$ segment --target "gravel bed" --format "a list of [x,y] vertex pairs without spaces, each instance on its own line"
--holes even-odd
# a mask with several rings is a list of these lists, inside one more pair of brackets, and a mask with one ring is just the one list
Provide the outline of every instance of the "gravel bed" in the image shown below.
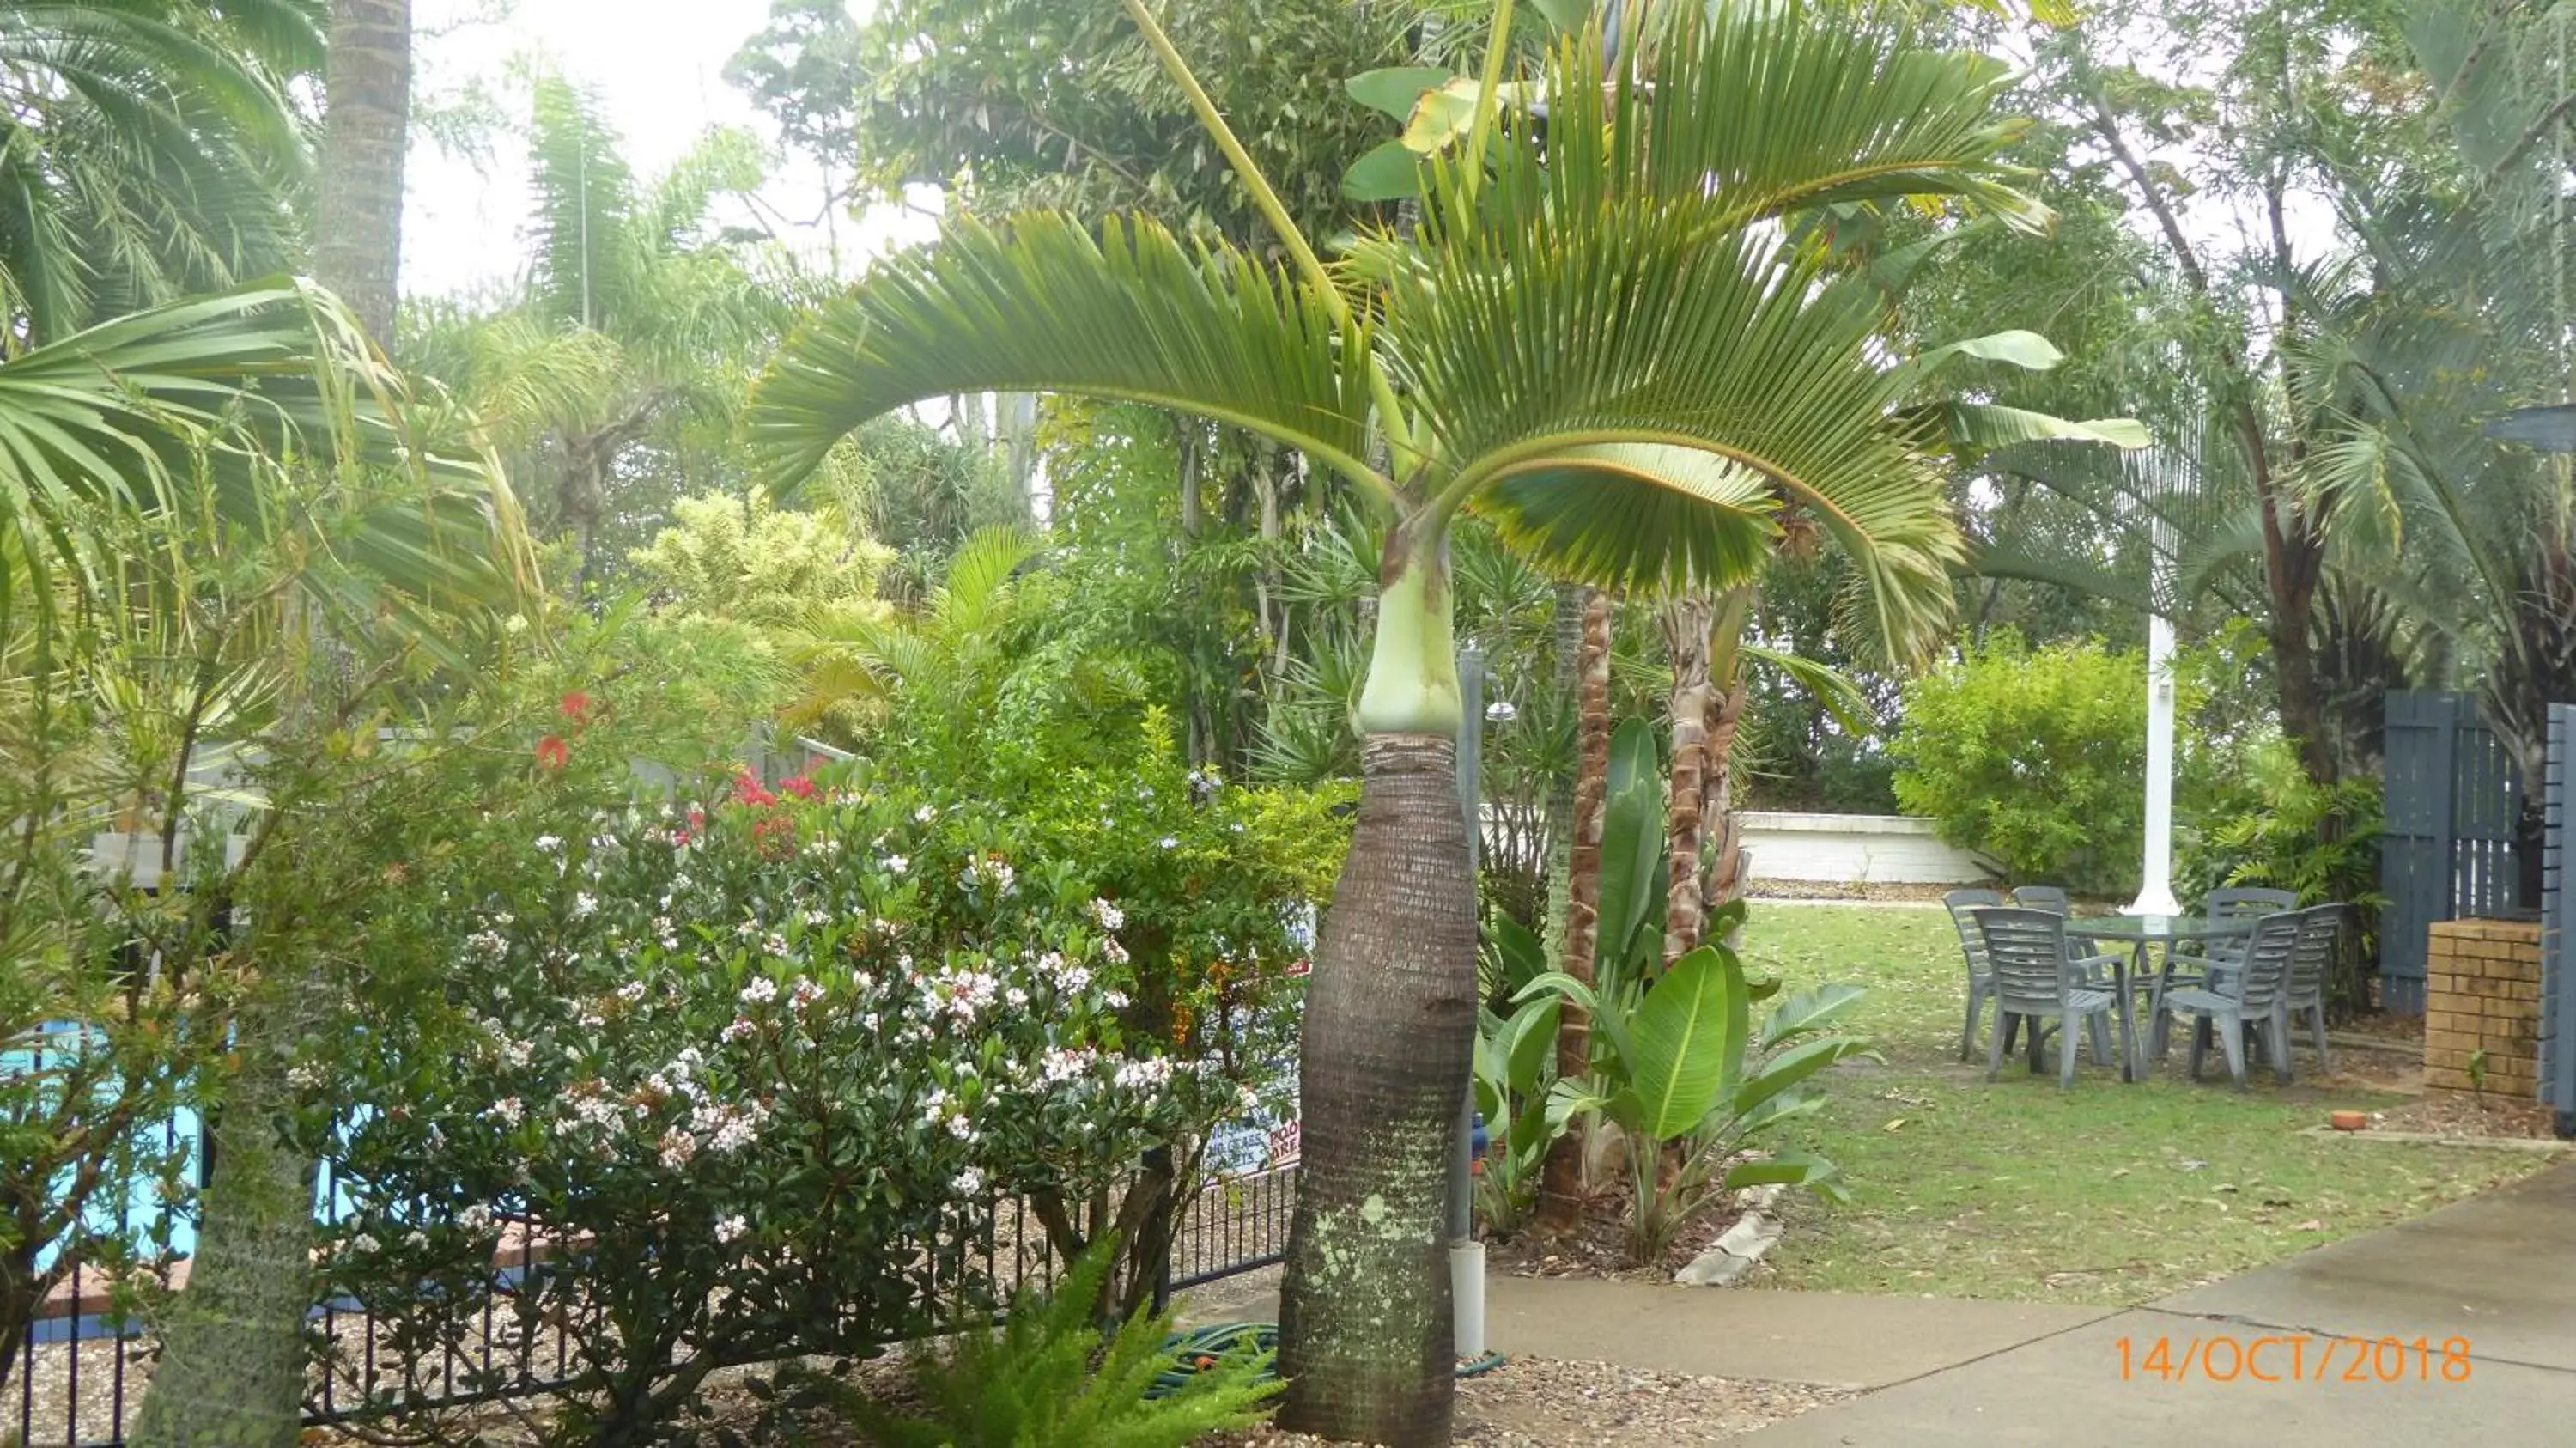
[[[1453,1443],[1463,1448],[1642,1448],[1719,1443],[1855,1395],[1850,1390],[1655,1372],[1596,1362],[1522,1357],[1498,1370],[1460,1382]],[[1266,1428],[1204,1440],[1203,1448],[1308,1448],[1328,1440]]]

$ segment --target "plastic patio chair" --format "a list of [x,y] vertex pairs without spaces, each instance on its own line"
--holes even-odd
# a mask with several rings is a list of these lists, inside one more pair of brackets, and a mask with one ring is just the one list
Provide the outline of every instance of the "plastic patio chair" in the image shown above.
[[[1991,889],[1970,888],[1948,891],[1943,898],[1959,938],[1968,973],[1968,999],[1958,1058],[1963,1062],[1972,1060],[1977,1032],[1994,989],[1991,969],[1987,961],[1983,936],[1971,912],[1975,908],[2001,906],[2002,895]],[[2003,1022],[1998,1018],[1996,1029],[2003,1030]],[[2011,1050],[2011,1041],[2004,1042],[2006,1051]]]
[[[2113,963],[2113,956],[2074,958],[2069,953],[2064,916],[2033,909],[1995,906],[1972,908],[1986,950],[1998,1012],[1998,1030],[1990,1037],[1988,1081],[2000,1075],[2006,1024],[2017,1017],[2030,1022],[2033,1070],[2040,1065],[2041,1021],[2052,1018],[2058,1022],[2061,1090],[2072,1085],[2077,1049],[2075,1023],[2080,1020],[2097,1033],[2105,1032],[2116,1005],[2116,993],[2094,983],[2090,970]],[[2122,1064],[2135,1062],[2134,1041],[2125,1029],[2119,1046]],[[2103,1055],[2103,1034],[2095,1034],[2096,1055]]]
[[2012,890],[2012,905],[2022,909],[2043,911],[2070,918],[2073,914],[2070,895],[2062,887],[2043,885],[2023,885]]
[[2325,980],[2335,961],[2349,907],[2338,901],[2300,912],[2305,922],[2293,958],[2281,1014],[2284,1025],[2283,1051],[2288,1051],[2287,1027],[2294,1024],[2303,1011],[2307,1016],[2320,1074],[2331,1073],[2324,1000]]
[[2223,1050],[2236,1091],[2246,1090],[2247,1035],[2250,1030],[2261,1033],[2283,1085],[2291,1078],[2286,1049],[2286,1006],[2290,969],[2309,912],[2290,911],[2268,914],[2258,921],[2238,964],[2207,985],[2180,988],[2166,993],[2152,1030],[2151,1052],[2162,1058],[2171,1022],[2177,1017],[2189,1017],[2194,1031],[2189,1057],[2190,1076],[2198,1081],[2211,1037],[2215,1035]]
[[[2168,953],[2164,969],[2158,973],[2154,986],[2156,1000],[2153,1008],[2160,1012],[2163,994],[2174,988],[2223,988],[2223,974],[2241,960],[2249,937],[2207,939],[2198,953]],[[2213,921],[2246,921],[2300,908],[2300,897],[2293,891],[2255,887],[2229,887],[2211,890],[2204,898],[2202,916]],[[2213,969],[2222,977],[2213,983]]]

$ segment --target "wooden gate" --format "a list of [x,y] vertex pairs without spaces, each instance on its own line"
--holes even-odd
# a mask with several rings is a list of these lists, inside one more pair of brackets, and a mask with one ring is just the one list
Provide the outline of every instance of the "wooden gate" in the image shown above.
[[2523,802],[2523,785],[2507,748],[2483,725],[2471,695],[2402,691],[2386,695],[2383,775],[2385,822],[2381,856],[2381,892],[2386,899],[2381,932],[2382,1007],[2409,1015],[2423,1011],[2426,952],[2430,926],[2449,919],[2510,914],[2516,906],[2517,870],[2513,837]]

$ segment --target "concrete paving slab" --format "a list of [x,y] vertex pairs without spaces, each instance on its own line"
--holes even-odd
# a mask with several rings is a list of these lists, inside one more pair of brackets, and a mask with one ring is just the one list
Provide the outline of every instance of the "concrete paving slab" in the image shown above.
[[2557,1167],[2402,1225],[2320,1248],[2279,1263],[2155,1302],[2154,1309],[2192,1317],[2369,1338],[2467,1338],[2478,1359],[2576,1370],[2576,1165]]
[[[2576,1414],[2576,1374],[2505,1363],[2471,1362],[2467,1382],[2443,1382],[2438,1359],[2424,1382],[2410,1356],[2400,1382],[2344,1382],[2349,1356],[2323,1357],[2324,1339],[2307,1344],[2304,1362],[2310,1375],[2324,1367],[2326,1381],[2292,1380],[2292,1354],[2285,1341],[2258,1354],[2257,1367],[2283,1381],[2268,1384],[2247,1376],[2231,1352],[2218,1355],[2224,1382],[2202,1374],[2169,1382],[2141,1370],[2147,1353],[2158,1337],[2171,1338],[2168,1362],[2189,1351],[2190,1325],[2168,1313],[2127,1312],[1772,1426],[1738,1441],[1751,1448],[2120,1448],[2184,1442],[2196,1448],[2281,1448],[2285,1445],[2360,1445],[2536,1444],[2568,1441],[2570,1414]],[[2235,1346],[2249,1347],[2259,1334],[2239,1331]],[[2130,1366],[2124,1374],[2120,1342],[2130,1340]]]
[[[2108,1317],[2111,1308],[1740,1289],[1717,1289],[1589,1279],[1536,1279],[1497,1275],[1488,1280],[1488,1345],[1508,1355],[1530,1354],[1700,1375],[1873,1388],[1910,1379]],[[1183,1319],[1190,1324],[1277,1320],[1276,1278],[1231,1291],[1216,1283],[1182,1295]]]
[[1488,1336],[1494,1349],[1700,1375],[1870,1387],[1895,1383],[2103,1318],[2109,1308],[1739,1289],[1707,1289],[1633,1282],[1496,1277],[1488,1285]]

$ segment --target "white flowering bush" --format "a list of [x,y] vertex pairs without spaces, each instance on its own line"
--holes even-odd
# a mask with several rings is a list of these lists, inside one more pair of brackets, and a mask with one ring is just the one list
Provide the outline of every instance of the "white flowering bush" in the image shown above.
[[[1192,1161],[1213,1123],[1248,1106],[1291,1033],[1299,952],[1285,898],[1307,875],[1257,867],[1280,802],[1247,794],[1239,810],[1182,798],[1131,858],[1084,848],[1121,813],[1099,780],[1067,780],[1045,810],[949,797],[856,775],[829,787],[796,780],[774,793],[744,779],[708,806],[600,811],[569,785],[554,818],[495,821],[487,839],[414,869],[407,915],[379,924],[385,965],[346,1034],[313,1044],[307,1070],[341,1082],[350,1107],[313,1118],[350,1205],[326,1256],[334,1283],[392,1321],[397,1361],[444,1373],[443,1350],[476,1337],[487,1306],[534,1334],[562,1333],[576,1369],[566,1439],[647,1437],[673,1425],[709,1369],[791,1353],[857,1353],[931,1329],[958,1305],[994,1302],[995,1202],[1031,1202],[1059,1252],[1102,1230],[1100,1202],[1155,1161]],[[1142,811],[1156,787],[1122,780],[1114,789]],[[1166,1245],[1172,1190],[1191,1174],[1164,1167]]]

